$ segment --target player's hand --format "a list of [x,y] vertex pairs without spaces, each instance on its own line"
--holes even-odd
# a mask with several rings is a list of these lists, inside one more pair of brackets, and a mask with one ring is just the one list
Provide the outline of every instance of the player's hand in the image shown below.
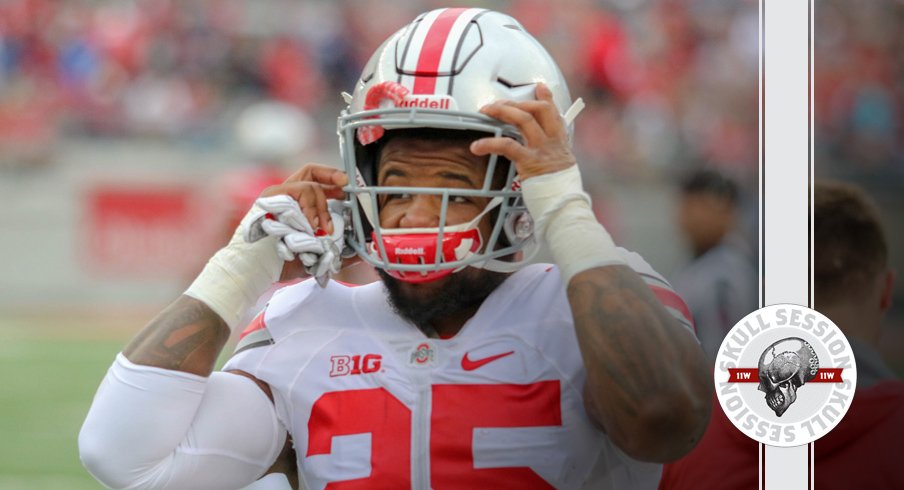
[[345,195],[341,188],[348,183],[348,178],[345,172],[329,166],[318,164],[309,163],[290,176],[284,183],[266,188],[259,197],[268,197],[282,194],[290,196],[296,201],[308,222],[315,230],[320,228],[330,235],[334,231],[327,203],[327,199],[344,199]]
[[246,240],[253,241],[264,236],[274,236],[279,238],[276,244],[278,254],[285,262],[281,276],[281,280],[314,275],[323,286],[330,276],[349,263],[342,263],[341,255],[344,245],[344,220],[341,200],[345,196],[340,188],[348,182],[344,172],[324,165],[308,164],[290,177],[282,184],[267,188],[256,202],[256,206],[261,209],[260,215],[247,230]]
[[471,151],[476,155],[486,155],[494,153],[504,156],[513,162],[522,181],[534,176],[560,171],[577,164],[571,149],[566,126],[553,101],[553,94],[545,84],[538,83],[536,89],[537,100],[519,102],[507,101],[497,101],[481,108],[482,113],[518,128],[525,141],[524,145],[509,137],[490,137],[478,139],[471,144]]

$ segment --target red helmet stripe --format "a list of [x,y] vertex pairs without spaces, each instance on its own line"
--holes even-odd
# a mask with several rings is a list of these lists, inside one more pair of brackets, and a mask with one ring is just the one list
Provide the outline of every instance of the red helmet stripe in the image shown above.
[[465,8],[447,8],[435,20],[429,28],[419,54],[414,83],[412,93],[417,94],[433,94],[436,86],[436,76],[443,53],[452,28],[459,16],[471,9]]

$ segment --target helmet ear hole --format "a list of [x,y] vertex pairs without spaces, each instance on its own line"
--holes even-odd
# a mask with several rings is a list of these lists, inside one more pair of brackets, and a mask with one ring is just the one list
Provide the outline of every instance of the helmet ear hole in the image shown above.
[[530,214],[526,210],[507,214],[503,227],[505,235],[509,243],[516,246],[521,244],[529,239],[533,235],[534,229],[534,222]]

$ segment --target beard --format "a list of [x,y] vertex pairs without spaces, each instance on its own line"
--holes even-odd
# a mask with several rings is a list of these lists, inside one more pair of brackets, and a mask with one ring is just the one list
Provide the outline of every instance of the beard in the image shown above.
[[386,287],[390,304],[397,314],[416,326],[428,336],[435,332],[434,323],[435,319],[456,315],[471,309],[476,310],[483,302],[510,274],[501,273],[468,267],[463,270],[432,283],[414,284],[403,282],[391,276],[380,268],[376,269]]

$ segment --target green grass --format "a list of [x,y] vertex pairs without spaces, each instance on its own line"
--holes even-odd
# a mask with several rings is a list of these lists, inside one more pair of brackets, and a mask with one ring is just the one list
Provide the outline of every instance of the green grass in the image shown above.
[[[77,446],[78,433],[98,386],[117,353],[151,316],[142,314],[96,317],[49,312],[28,315],[0,313],[0,490],[63,490],[103,489],[80,464]],[[234,346],[230,342],[217,364],[222,366]]]
[[4,330],[0,344],[0,444],[0,489],[92,489],[103,488],[81,467],[77,450],[77,435],[97,387],[115,355],[123,345],[121,341],[108,341],[53,340],[45,338],[13,335],[11,339]]

